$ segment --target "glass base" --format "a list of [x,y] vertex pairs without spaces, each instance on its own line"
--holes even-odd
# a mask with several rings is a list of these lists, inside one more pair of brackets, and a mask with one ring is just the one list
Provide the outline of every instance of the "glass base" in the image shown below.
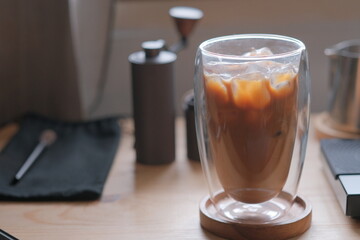
[[282,192],[277,196],[268,201],[261,203],[252,204],[240,202],[228,196],[223,191],[213,198],[213,203],[219,214],[219,215],[229,221],[253,224],[266,223],[274,223],[281,220],[281,219],[287,212],[291,207],[293,202],[291,197],[288,193]]

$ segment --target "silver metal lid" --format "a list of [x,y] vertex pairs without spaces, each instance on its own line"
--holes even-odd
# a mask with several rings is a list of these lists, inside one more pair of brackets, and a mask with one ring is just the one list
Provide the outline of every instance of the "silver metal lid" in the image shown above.
[[150,58],[158,56],[160,52],[164,47],[165,45],[165,41],[160,39],[161,40],[151,41],[146,41],[141,44],[143,45],[141,45],[145,53],[145,57],[148,58]]
[[165,41],[163,40],[158,40],[154,41],[147,41],[142,43],[142,45],[143,51],[136,52],[131,54],[128,59],[130,63],[137,64],[166,64],[175,61],[177,57],[175,53],[163,50],[165,45]]

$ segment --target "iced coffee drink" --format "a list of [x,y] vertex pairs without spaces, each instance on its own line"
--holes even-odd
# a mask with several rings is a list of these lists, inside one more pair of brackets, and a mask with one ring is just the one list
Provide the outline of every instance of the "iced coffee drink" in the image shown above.
[[[234,199],[246,203],[260,203],[271,199],[281,192],[288,176],[296,133],[297,117],[297,95],[298,81],[297,70],[290,64],[268,61],[260,61],[246,62],[239,64],[232,64],[219,62],[215,63],[209,68],[204,67],[204,86],[208,119],[207,128],[211,149],[210,153],[213,159],[218,177],[226,193]],[[271,50],[264,48],[251,51],[247,55],[272,55]]]
[[196,129],[200,156],[204,174],[209,188],[209,196],[204,199],[212,200],[205,210],[209,212],[211,206],[216,212],[216,217],[236,223],[257,224],[276,223],[283,220],[297,199],[297,190],[305,157],[309,118],[309,90],[310,83],[306,47],[301,41],[287,36],[264,34],[240,34],[214,38],[203,42],[198,49],[195,61],[195,111]]

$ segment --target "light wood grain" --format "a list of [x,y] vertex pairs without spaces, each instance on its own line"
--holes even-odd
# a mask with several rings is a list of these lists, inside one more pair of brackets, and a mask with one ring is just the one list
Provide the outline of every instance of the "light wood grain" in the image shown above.
[[[96,240],[100,239],[111,240],[126,239],[130,240],[147,239],[208,239],[215,240],[219,238],[201,229],[199,221],[199,204],[201,200],[207,193],[207,188],[202,173],[200,164],[186,159],[184,120],[180,118],[177,122],[177,154],[176,161],[171,164],[162,166],[151,166],[139,165],[135,163],[134,143],[132,122],[128,120],[121,121],[123,133],[116,158],[107,181],[102,198],[98,201],[90,202],[40,202],[17,203],[13,202],[0,202],[0,228],[5,230],[22,240],[53,240],[76,239]],[[360,221],[355,220],[344,216],[328,183],[322,171],[322,164],[319,158],[319,144],[311,130],[305,165],[299,189],[299,193],[311,203],[313,208],[313,219],[311,228],[304,234],[295,239],[307,240],[324,239],[330,240],[341,239],[351,240],[360,239]]]

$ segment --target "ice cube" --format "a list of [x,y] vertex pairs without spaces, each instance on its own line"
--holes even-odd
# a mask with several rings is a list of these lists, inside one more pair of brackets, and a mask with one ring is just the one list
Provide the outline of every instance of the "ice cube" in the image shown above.
[[205,74],[210,75],[217,76],[222,78],[225,80],[231,78],[233,75],[234,77],[234,71],[237,71],[238,69],[233,63],[223,62],[209,62],[204,66],[204,70]]
[[278,89],[285,86],[290,83],[287,82],[291,80],[292,80],[296,74],[297,70],[295,66],[292,64],[277,64],[277,66],[270,67],[270,72],[269,76],[270,82],[272,87]]
[[249,63],[248,62],[235,64],[233,63],[224,62],[220,63],[209,65],[204,68],[205,70],[205,74],[211,76],[215,76],[220,78],[224,81],[228,82],[232,80],[234,78],[240,78],[241,76],[245,76],[260,72],[261,72],[261,70],[257,64]]
[[[204,70],[206,74],[211,75],[215,75],[221,78],[225,82],[230,82],[234,79],[251,80],[261,80],[268,79],[276,78],[277,74],[288,73],[296,74],[297,71],[292,64],[285,64],[274,61],[268,59],[260,60],[261,58],[255,60],[254,62],[249,59],[249,61],[237,63],[225,61],[210,61],[204,66]],[[241,56],[269,56],[273,55],[270,49],[266,47],[258,49],[253,48],[251,52],[246,53]],[[287,83],[281,83],[273,80],[272,84],[274,88],[281,87]]]
[[282,97],[288,96],[288,95],[292,93],[295,87],[297,70],[292,64],[280,64],[282,65],[277,68],[272,69],[272,71],[270,75],[270,89],[272,93],[273,96]]
[[240,64],[239,64],[237,72],[233,75],[235,79],[236,78],[246,80],[260,80],[266,78],[266,77],[268,70],[265,65],[264,65],[259,61],[255,62],[248,62]]
[[235,78],[243,80],[251,81],[264,80],[266,78],[264,74],[263,73],[259,71],[254,71],[256,72],[251,72],[244,74],[240,74],[235,77]]
[[258,76],[255,81],[239,79],[235,79],[232,83],[231,87],[233,99],[235,105],[241,108],[245,108],[259,110],[265,108],[271,102],[271,97],[267,87],[266,81]]
[[219,105],[225,104],[229,101],[229,97],[227,89],[225,85],[220,76],[215,74],[210,74],[212,75],[205,75],[205,86],[207,94],[209,98],[215,100]]
[[248,57],[255,57],[259,56],[260,57],[269,56],[273,55],[272,51],[267,47],[265,47],[258,49],[252,48],[252,50],[251,51],[244,54],[241,56]]

